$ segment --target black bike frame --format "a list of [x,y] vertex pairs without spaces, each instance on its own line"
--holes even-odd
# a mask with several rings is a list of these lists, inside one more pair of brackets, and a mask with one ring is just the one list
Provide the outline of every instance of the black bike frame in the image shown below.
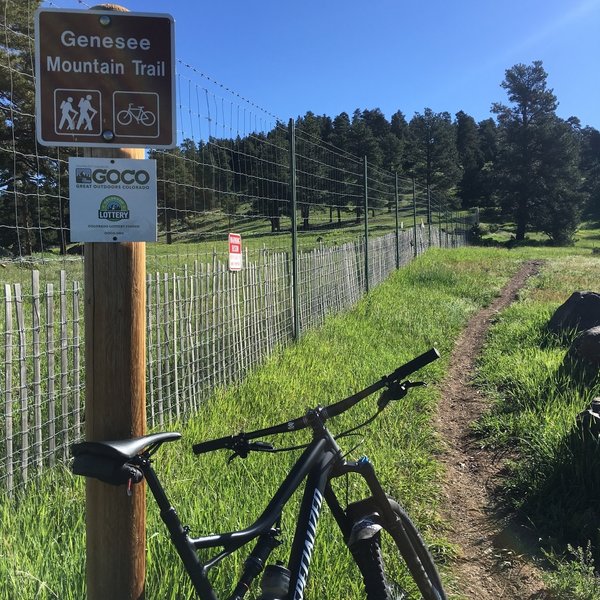
[[[140,480],[137,468],[141,470],[158,505],[161,517],[169,531],[172,541],[201,600],[219,600],[208,578],[208,571],[226,557],[255,539],[254,547],[245,561],[242,575],[228,600],[240,600],[263,569],[273,549],[281,543],[279,527],[284,507],[298,488],[306,481],[289,560],[290,584],[287,600],[303,600],[320,511],[325,499],[347,543],[350,539],[355,517],[358,528],[364,521],[361,511],[377,512],[395,540],[402,556],[413,575],[417,574],[417,585],[428,577],[400,518],[396,514],[376,476],[372,465],[366,458],[355,462],[346,462],[335,439],[325,426],[326,421],[347,411],[369,395],[386,388],[377,401],[378,410],[371,418],[337,437],[347,435],[373,421],[390,401],[402,399],[409,389],[422,383],[400,382],[412,373],[439,358],[437,350],[433,347],[361,391],[331,405],[310,410],[303,416],[259,430],[197,443],[191,448],[196,455],[220,449],[233,450],[233,456],[247,457],[251,451],[274,451],[273,446],[258,439],[310,428],[314,437],[294,465],[263,512],[253,524],[242,530],[193,538],[188,527],[183,525],[168,498],[152,466],[151,457],[163,442],[178,439],[180,434],[157,434],[129,440],[81,443],[73,446],[74,473],[96,478],[114,485],[125,483],[124,474],[135,482]],[[354,472],[362,477],[370,490],[372,499],[356,503],[349,512],[340,504],[330,483],[331,479]],[[198,557],[198,549],[223,548],[203,564]],[[423,596],[431,597],[430,586],[421,583]]]
[[[242,530],[195,538],[189,536],[189,529],[183,526],[174,508],[170,503],[149,460],[142,467],[150,489],[160,509],[160,514],[170,533],[172,541],[201,600],[219,600],[208,578],[208,571],[223,559],[253,540],[258,540],[245,564],[247,568],[231,596],[232,600],[248,588],[251,582],[260,572],[270,553],[279,543],[275,538],[278,532],[274,525],[279,522],[284,506],[306,478],[306,482],[288,565],[291,574],[288,598],[294,600],[303,599],[323,499],[325,499],[342,531],[345,541],[350,534],[351,525],[330,484],[331,479],[354,471],[363,477],[386,517],[393,518],[393,512],[368,460],[348,463],[342,459],[340,449],[330,432],[319,422],[313,428],[315,436],[294,465],[263,512],[253,524]],[[205,563],[200,562],[197,549],[222,548],[214,557]]]

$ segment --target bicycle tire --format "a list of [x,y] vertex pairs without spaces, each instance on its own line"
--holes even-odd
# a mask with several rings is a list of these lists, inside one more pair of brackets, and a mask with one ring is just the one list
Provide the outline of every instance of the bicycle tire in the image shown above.
[[351,553],[361,573],[367,600],[409,600],[408,593],[397,583],[396,572],[400,561],[405,563],[424,600],[447,600],[439,574],[432,557],[421,535],[403,508],[393,499],[388,499],[395,516],[395,522],[390,523],[383,517],[374,498],[369,498],[348,506],[347,513],[353,523],[353,531],[348,542]]
[[131,113],[127,110],[121,110],[121,111],[117,113],[116,117],[117,123],[123,126],[126,126],[131,124],[133,118]]
[[154,125],[154,124],[156,120],[156,116],[152,112],[148,111],[143,111],[140,115],[140,116],[139,120],[141,124],[148,127]]

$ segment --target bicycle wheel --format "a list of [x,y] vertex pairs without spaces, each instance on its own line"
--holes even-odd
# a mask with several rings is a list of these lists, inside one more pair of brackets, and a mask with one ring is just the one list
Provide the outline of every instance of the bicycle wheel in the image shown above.
[[418,531],[406,513],[398,503],[391,499],[389,501],[395,516],[394,522],[389,522],[383,517],[374,498],[369,498],[348,506],[347,513],[353,524],[352,532],[348,541],[349,548],[363,578],[367,600],[408,600],[409,596],[399,583],[402,561],[406,564],[424,600],[446,600],[440,577],[431,555]]
[[143,111],[140,115],[140,123],[145,126],[152,126],[155,122],[156,119],[155,114],[149,111]]
[[119,112],[118,112],[116,117],[117,121],[120,125],[126,126],[132,123],[132,117],[133,119],[131,112],[127,110],[123,110]]

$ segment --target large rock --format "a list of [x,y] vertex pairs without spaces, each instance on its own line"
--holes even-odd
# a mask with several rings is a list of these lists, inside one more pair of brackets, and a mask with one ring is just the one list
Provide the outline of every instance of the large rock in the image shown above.
[[595,292],[587,291],[577,291],[572,294],[567,301],[558,308],[548,323],[548,328],[551,332],[558,333],[566,333],[571,330],[575,330],[582,331],[600,326],[600,294]]
[[595,366],[600,367],[600,326],[597,326],[584,331],[576,337],[571,346],[570,352],[578,359]]
[[572,380],[574,379],[587,386],[594,385],[600,375],[600,326],[588,329],[582,332],[575,338],[566,354],[560,369],[561,374],[566,375]]

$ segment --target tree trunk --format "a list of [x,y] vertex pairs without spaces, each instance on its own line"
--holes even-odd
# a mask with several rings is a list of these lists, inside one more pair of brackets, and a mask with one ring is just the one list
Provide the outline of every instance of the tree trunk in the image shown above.
[[310,226],[309,225],[309,216],[310,210],[309,206],[305,204],[301,208],[301,214],[303,221],[302,229],[305,231],[308,231]]
[[32,227],[32,221],[31,214],[28,202],[26,197],[23,202],[24,214],[24,225],[23,223],[24,234],[22,238],[23,240],[21,252],[25,255],[30,256],[33,254],[34,246],[33,248]]

